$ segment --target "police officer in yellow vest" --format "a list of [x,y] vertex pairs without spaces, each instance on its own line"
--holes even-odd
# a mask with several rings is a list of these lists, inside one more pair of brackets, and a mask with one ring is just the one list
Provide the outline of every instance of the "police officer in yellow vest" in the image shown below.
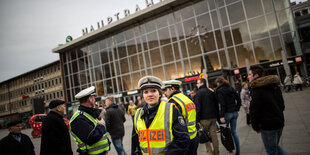
[[185,155],[197,155],[197,151],[198,145],[199,140],[197,136],[196,121],[196,110],[194,102],[180,91],[179,89],[182,83],[181,81],[177,80],[171,80],[167,81],[164,81],[164,92],[168,99],[168,102],[175,104],[182,113],[182,114],[185,119],[190,137],[190,145],[188,146],[188,150]]
[[83,155],[106,155],[110,149],[110,143],[107,137],[107,133],[104,124],[104,120],[99,117],[101,110],[94,108],[95,102],[95,96],[94,92],[95,88],[96,87],[92,86],[81,91],[74,97],[79,100],[80,104],[78,109],[71,118],[69,125],[70,125],[70,132],[78,147],[78,152]]
[[134,117],[134,125],[137,137],[133,136],[133,138],[138,138],[138,144],[133,145],[139,145],[142,154],[160,154],[175,155],[184,154],[189,143],[190,139],[185,122],[184,118],[179,110],[175,106],[175,105],[161,100],[162,94],[161,88],[163,84],[159,78],[152,76],[145,76],[139,80],[138,85],[140,89],[146,104],[144,107],[138,109]]

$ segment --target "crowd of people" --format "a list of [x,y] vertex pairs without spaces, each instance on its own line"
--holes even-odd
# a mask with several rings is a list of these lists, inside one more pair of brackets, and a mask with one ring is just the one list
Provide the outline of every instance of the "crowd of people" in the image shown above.
[[[92,86],[79,92],[75,97],[81,104],[71,118],[69,124],[69,131],[63,119],[66,109],[65,102],[60,100],[54,100],[49,103],[49,107],[50,111],[42,124],[42,133],[40,155],[47,155],[54,154],[69,155],[74,153],[71,147],[70,133],[78,147],[77,152],[82,155],[93,154],[104,155],[108,154],[111,149],[111,141],[118,155],[127,155],[123,145],[123,139],[125,135],[124,122],[126,121],[125,114],[130,115],[133,123],[130,154],[135,155],[145,154],[190,155],[197,155],[197,151],[199,143],[198,130],[201,127],[209,131],[212,140],[205,143],[206,149],[208,155],[220,155],[219,142],[217,135],[217,124],[223,124],[230,129],[235,148],[234,154],[239,155],[241,151],[237,128],[237,122],[241,105],[246,113],[247,125],[252,126],[253,130],[260,134],[265,147],[266,153],[271,155],[288,153],[279,146],[280,139],[284,125],[284,117],[283,112],[285,108],[281,90],[279,86],[280,82],[279,77],[274,75],[264,75],[264,70],[260,65],[250,66],[248,78],[250,82],[243,82],[241,91],[236,91],[224,77],[218,77],[215,81],[216,85],[216,89],[207,88],[206,79],[198,79],[196,84],[197,88],[191,90],[189,94],[183,94],[181,90],[181,81],[175,80],[163,81],[157,77],[153,76],[146,76],[141,78],[138,83],[138,86],[142,95],[137,97],[135,101],[131,100],[127,103],[116,104],[113,96],[106,97],[104,107],[98,108],[95,107],[95,87]],[[29,137],[21,133],[21,121],[14,121],[8,124],[9,135],[0,141],[0,147],[1,153],[8,154],[23,154],[30,155],[35,154],[33,145]],[[108,137],[109,133],[111,140]]]

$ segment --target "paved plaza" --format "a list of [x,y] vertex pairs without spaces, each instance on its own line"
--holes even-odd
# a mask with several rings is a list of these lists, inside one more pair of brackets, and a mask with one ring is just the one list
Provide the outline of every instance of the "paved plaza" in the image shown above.
[[[304,91],[300,91],[288,93],[283,93],[284,98],[286,107],[285,112],[285,120],[286,120],[284,129],[280,144],[290,155],[310,155],[310,92],[310,88],[305,88]],[[237,131],[239,136],[242,155],[262,155],[266,154],[264,149],[260,135],[253,131],[251,127],[246,125],[245,114],[242,108],[239,114]],[[125,150],[128,155],[130,155],[132,125],[132,121],[130,116],[126,115],[125,130],[124,144]],[[37,155],[39,155],[40,143],[41,138],[33,138],[29,135],[31,135],[31,129],[26,129],[22,131],[22,132],[30,136],[33,142],[35,146],[35,150]],[[198,154],[201,155],[206,154],[206,150],[204,145],[200,143],[198,150]],[[2,138],[8,134],[8,130],[2,129],[0,132],[0,138]],[[220,144],[220,154],[224,155],[228,154],[222,144]],[[117,155],[117,154],[112,144],[112,148],[108,155]],[[72,140],[72,146],[74,154],[77,154],[76,149],[76,145]],[[219,134],[218,136],[219,140],[220,140]]]

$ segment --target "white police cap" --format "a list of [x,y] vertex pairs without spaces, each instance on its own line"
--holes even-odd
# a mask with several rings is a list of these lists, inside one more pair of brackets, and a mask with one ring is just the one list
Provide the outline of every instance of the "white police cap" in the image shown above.
[[76,93],[75,98],[79,99],[84,97],[87,96],[91,95],[95,95],[94,92],[95,88],[96,87],[93,86],[89,87],[81,91],[77,94]]
[[138,85],[141,91],[142,90],[146,88],[157,88],[161,89],[161,88],[163,84],[161,80],[157,77],[153,76],[146,76],[142,78],[141,78],[138,83]]
[[164,89],[167,88],[174,86],[174,85],[181,86],[182,82],[178,80],[170,80],[162,82],[164,83]]

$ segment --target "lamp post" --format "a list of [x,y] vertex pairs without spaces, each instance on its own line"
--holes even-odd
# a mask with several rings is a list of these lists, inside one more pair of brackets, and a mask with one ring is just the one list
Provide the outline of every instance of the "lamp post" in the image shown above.
[[[199,43],[202,54],[203,57],[204,55],[203,55],[205,51],[203,44],[204,41],[205,43],[205,38],[202,36],[207,33],[207,28],[203,25],[198,25],[194,27],[191,29],[190,36],[192,37],[196,37],[197,35]],[[206,82],[207,87],[209,87],[207,75],[206,72],[207,74],[207,63],[205,59],[203,58],[203,62],[205,69],[202,70],[203,74],[203,78],[205,78],[207,83]],[[205,32],[201,34],[200,35],[200,30],[198,29],[202,29],[206,31]],[[197,43],[195,40],[194,42],[195,46]],[[192,39],[191,42],[193,41]]]
[[278,31],[280,37],[280,41],[282,48],[281,52],[283,65],[286,75],[287,76],[291,77],[291,73],[290,68],[288,64],[286,52],[285,46],[282,33],[281,32],[279,22],[278,16],[276,12],[275,3],[274,5],[274,0],[272,0],[272,2],[273,10],[275,15]]

